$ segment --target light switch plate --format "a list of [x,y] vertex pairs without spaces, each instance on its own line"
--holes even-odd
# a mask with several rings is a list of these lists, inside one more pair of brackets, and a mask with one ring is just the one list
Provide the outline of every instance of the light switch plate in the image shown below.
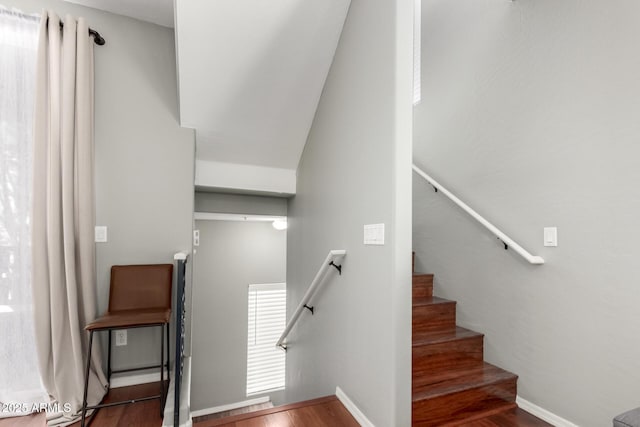
[[194,230],[193,233],[193,246],[199,246],[200,238],[200,230]]
[[545,247],[556,247],[558,246],[558,242],[557,227],[545,227],[544,230],[544,241],[543,243]]
[[364,245],[384,245],[385,233],[385,227],[384,223],[380,224],[372,224],[364,225]]
[[103,243],[108,241],[107,236],[107,227],[105,226],[95,226],[94,233],[94,241],[97,243]]

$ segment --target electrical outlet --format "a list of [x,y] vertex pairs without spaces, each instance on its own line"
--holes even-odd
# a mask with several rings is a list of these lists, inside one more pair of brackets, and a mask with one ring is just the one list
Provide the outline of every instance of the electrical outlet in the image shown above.
[[127,344],[127,330],[116,330],[115,333],[115,345],[118,346],[126,346]]

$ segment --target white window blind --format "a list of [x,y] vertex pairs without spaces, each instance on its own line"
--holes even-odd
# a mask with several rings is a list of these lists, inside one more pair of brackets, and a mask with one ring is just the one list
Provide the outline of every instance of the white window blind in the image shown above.
[[275,284],[265,284],[249,285],[248,294],[248,331],[247,362],[247,396],[285,388],[285,352],[277,348],[275,344],[286,326],[286,283],[277,283]]

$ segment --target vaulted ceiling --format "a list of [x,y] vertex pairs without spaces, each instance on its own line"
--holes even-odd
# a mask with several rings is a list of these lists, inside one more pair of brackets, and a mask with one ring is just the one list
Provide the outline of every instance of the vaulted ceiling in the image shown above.
[[295,172],[306,141],[351,0],[176,0],[174,5],[171,0],[66,0],[167,26],[175,25],[180,117],[181,125],[196,129],[196,185],[202,188],[268,193],[295,194]]

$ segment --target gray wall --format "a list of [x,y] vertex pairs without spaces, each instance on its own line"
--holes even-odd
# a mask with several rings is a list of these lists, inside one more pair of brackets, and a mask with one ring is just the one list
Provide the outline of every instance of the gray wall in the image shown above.
[[[297,195],[289,200],[287,273],[289,317],[296,307],[330,249],[347,249],[342,276],[332,274],[312,302],[316,309],[314,317],[304,314],[288,339],[286,400],[297,401],[335,393],[338,385],[377,427],[406,426],[410,424],[410,357],[411,341],[410,303],[411,127],[411,1],[353,0],[305,149],[298,168]],[[385,246],[363,246],[363,224],[386,223]]]
[[229,213],[284,216],[287,216],[287,199],[278,197],[257,196],[238,194],[233,194],[210,192],[202,192],[196,191],[195,196],[195,212]]
[[[484,332],[487,360],[519,374],[519,396],[583,427],[610,425],[613,415],[637,406],[640,393],[640,342],[637,338],[640,321],[639,214],[640,136],[640,58],[638,50],[640,3],[628,0],[616,2],[553,0],[504,2],[489,0],[423,0],[423,103],[416,109],[414,151],[416,163],[534,253],[545,257],[545,266],[530,266],[511,251],[504,251],[497,240],[418,178],[414,182],[414,245],[419,270],[436,273],[435,290],[441,296],[457,300],[460,324]],[[544,226],[558,226],[559,247],[546,249],[542,244]]]
[[[286,231],[275,230],[270,223],[258,222],[211,221],[196,221],[196,226],[200,231],[200,243],[194,256],[192,383],[191,396],[191,410],[199,410],[247,400],[246,393],[248,298],[248,284],[275,283],[286,282]],[[271,393],[271,398],[278,404],[282,399],[282,392]]]
[[[47,8],[62,16],[67,13],[87,18],[91,27],[99,31],[106,40],[106,45],[95,47],[95,143],[97,224],[108,226],[109,243],[97,244],[97,281],[100,311],[107,309],[110,267],[115,264],[154,263],[173,263],[173,253],[180,251],[190,252],[192,223],[194,180],[194,132],[179,126],[177,119],[177,92],[173,30],[144,22],[56,0],[5,0],[4,5],[32,13]],[[160,331],[129,330],[128,347],[114,347],[114,367],[142,366],[159,360]]]

